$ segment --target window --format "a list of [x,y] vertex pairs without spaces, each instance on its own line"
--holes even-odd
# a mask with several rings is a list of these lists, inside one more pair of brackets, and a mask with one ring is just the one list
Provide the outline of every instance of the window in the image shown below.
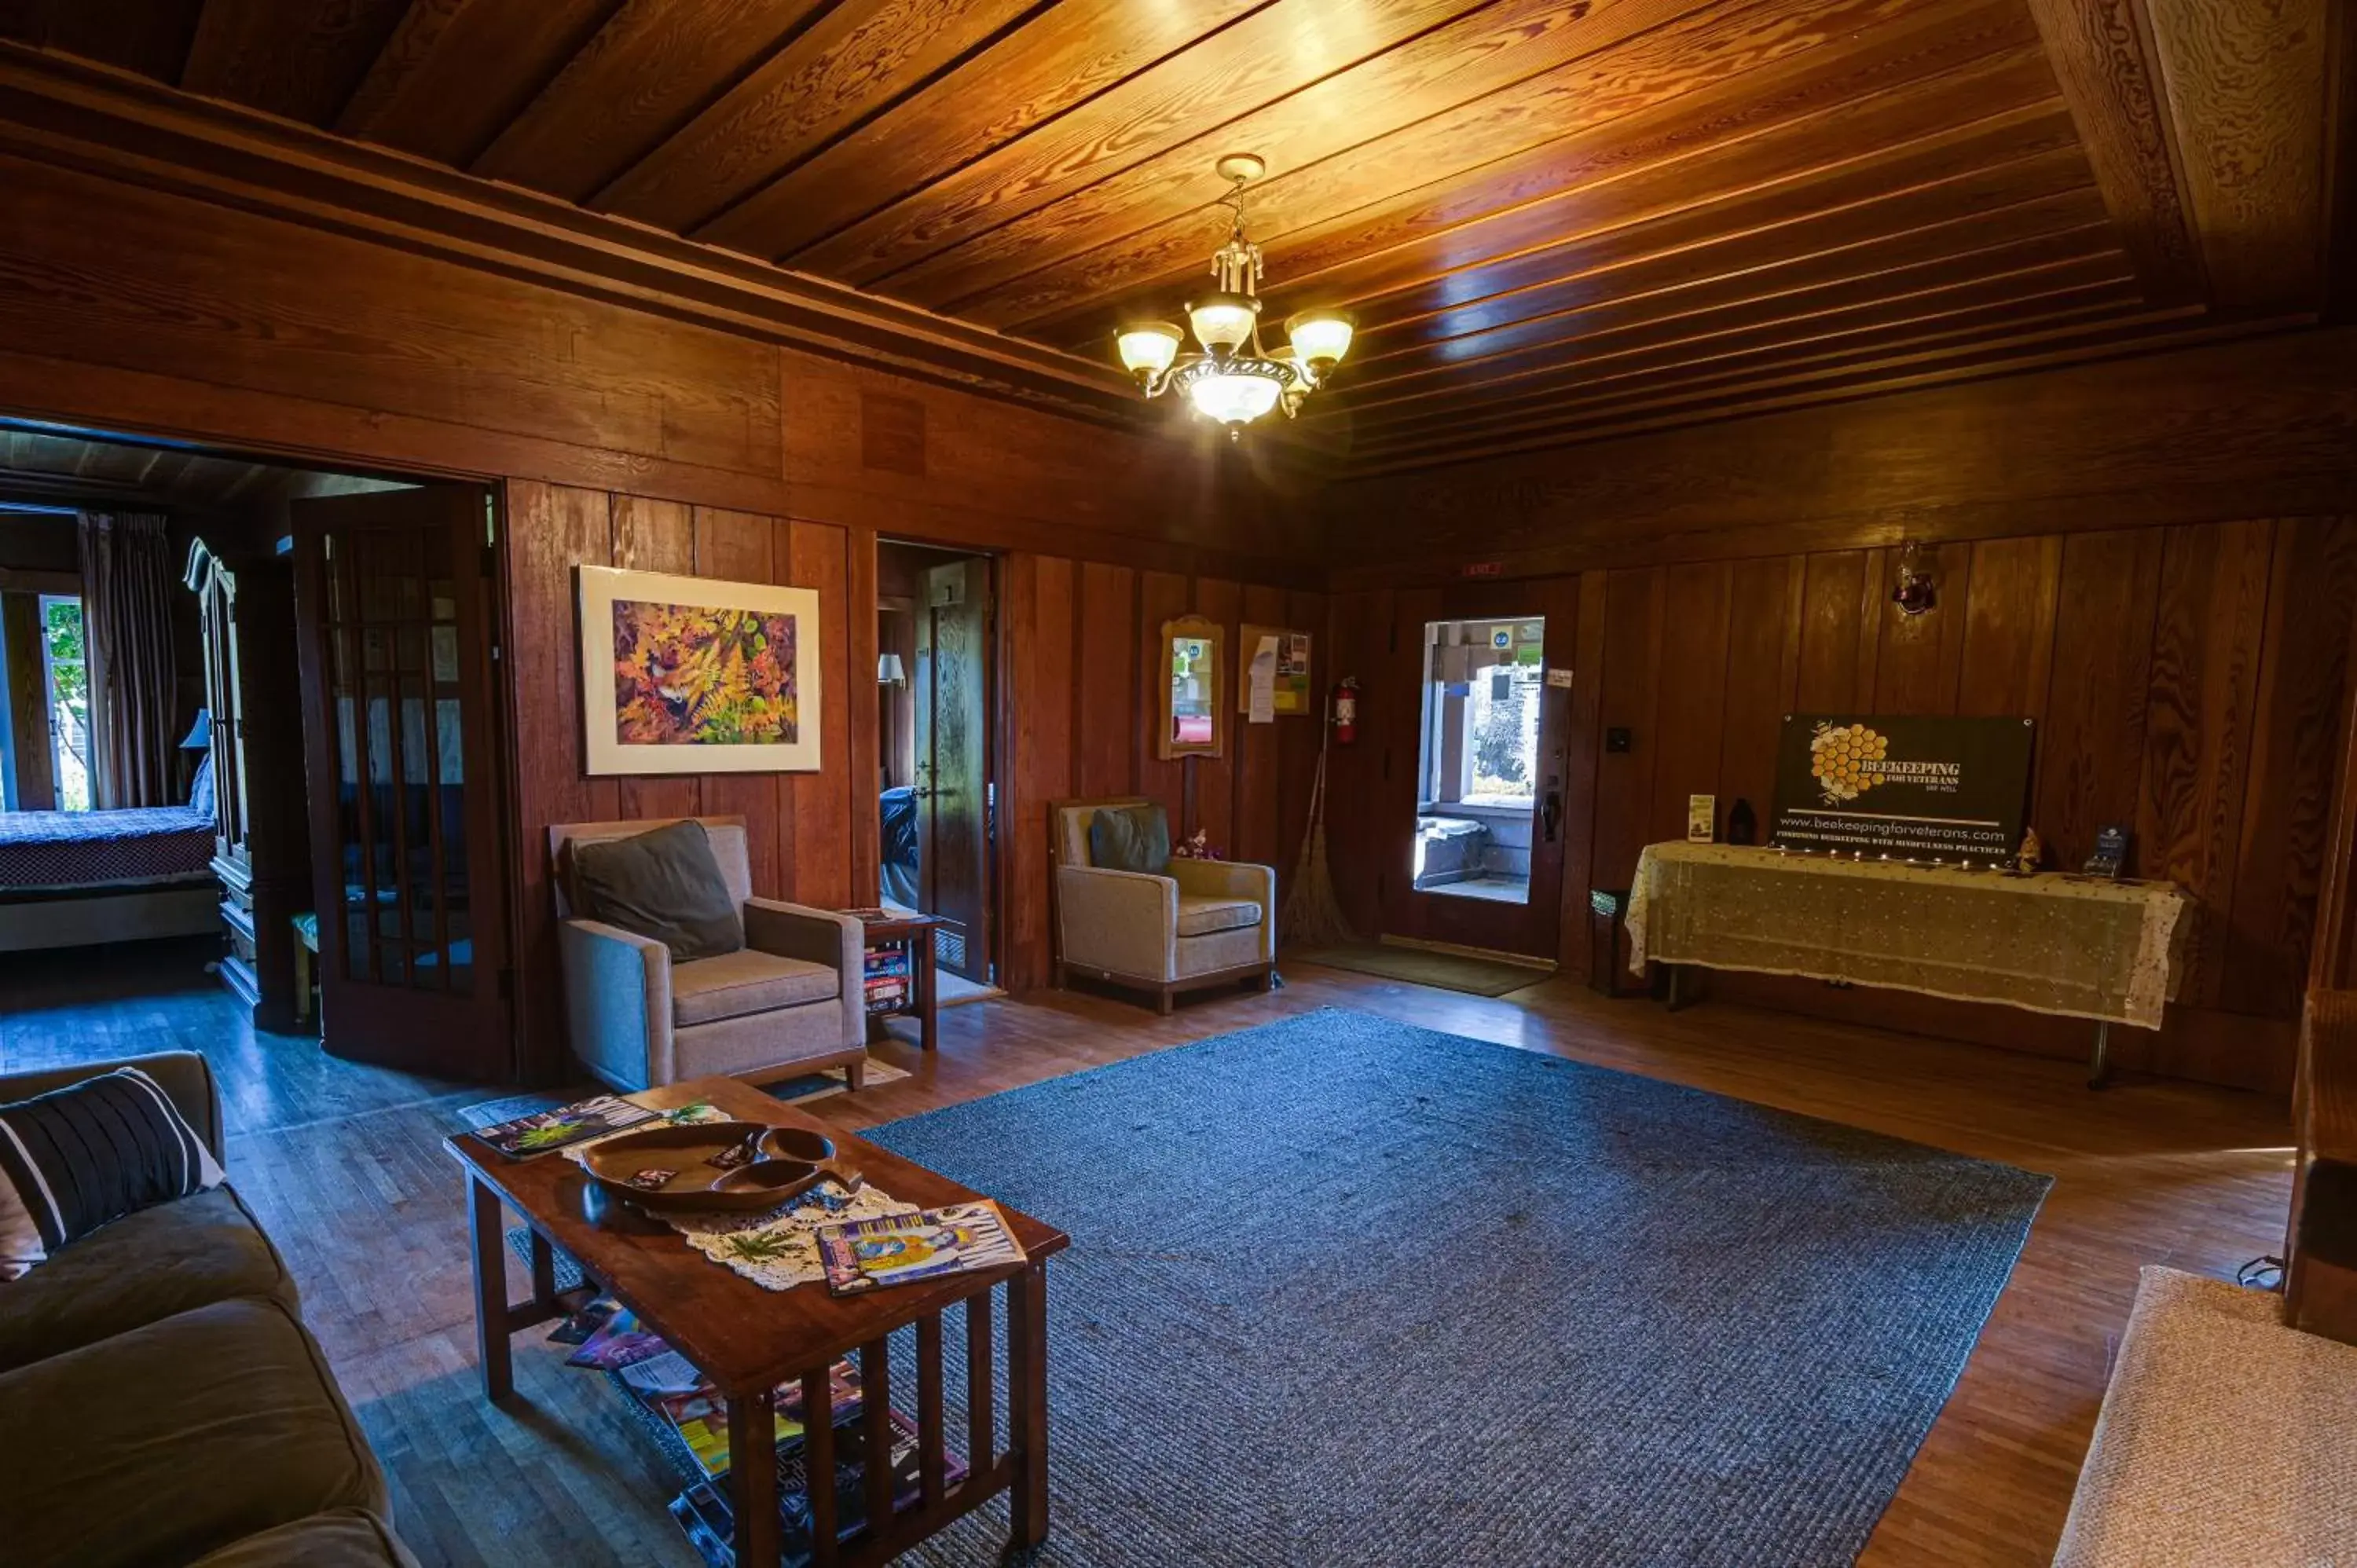
[[1527,903],[1544,687],[1544,625],[1543,617],[1430,622],[1425,628],[1425,670],[1416,830],[1411,869],[1412,885],[1417,891],[1507,903]]
[[74,596],[43,596],[40,604],[57,807],[66,811],[89,811],[91,806],[89,761],[89,691],[81,600]]

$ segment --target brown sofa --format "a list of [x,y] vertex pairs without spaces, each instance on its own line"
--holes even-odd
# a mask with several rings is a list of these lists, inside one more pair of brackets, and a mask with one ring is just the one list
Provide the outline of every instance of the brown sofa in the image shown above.
[[[393,1533],[385,1478],[299,1313],[296,1289],[279,1255],[240,1197],[227,1186],[131,1215],[70,1244],[16,1281],[0,1283],[0,1555],[13,1568],[379,1568],[416,1563]],[[176,1051],[135,1058],[219,1156],[222,1147],[219,1093],[202,1056]],[[123,1065],[113,1062],[0,1077],[0,1102],[17,1101]]]

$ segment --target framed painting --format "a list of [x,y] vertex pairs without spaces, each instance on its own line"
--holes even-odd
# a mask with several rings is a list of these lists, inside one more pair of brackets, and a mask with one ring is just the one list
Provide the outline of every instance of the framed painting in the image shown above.
[[813,771],[822,768],[819,596],[807,589],[586,566],[577,568],[586,770],[589,775]]

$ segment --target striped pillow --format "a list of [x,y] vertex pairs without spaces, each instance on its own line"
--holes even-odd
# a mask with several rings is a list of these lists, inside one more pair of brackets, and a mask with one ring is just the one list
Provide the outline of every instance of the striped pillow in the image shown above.
[[129,1213],[221,1184],[224,1174],[202,1142],[153,1079],[128,1066],[20,1102],[0,1106],[0,1281],[17,1279],[61,1246]]

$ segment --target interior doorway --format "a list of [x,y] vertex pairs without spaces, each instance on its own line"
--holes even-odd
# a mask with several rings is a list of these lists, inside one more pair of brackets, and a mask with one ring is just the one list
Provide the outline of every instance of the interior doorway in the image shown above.
[[877,544],[877,696],[879,854],[879,904],[936,916],[945,923],[935,935],[942,1003],[950,1004],[988,993],[996,986],[996,562],[991,555],[887,540]]
[[1549,678],[1552,626],[1541,596],[1517,597],[1512,589],[1484,587],[1405,607],[1394,633],[1401,650],[1415,650],[1416,728],[1414,800],[1403,803],[1395,865],[1384,877],[1383,933],[1389,938],[1549,960],[1556,949],[1566,805],[1565,761],[1569,691]]
[[[451,1077],[500,1079],[512,1073],[504,805],[506,708],[498,689],[499,519],[495,492],[486,484],[311,468],[112,432],[0,422],[0,515],[9,550],[57,545],[55,569],[28,577],[0,571],[0,620],[15,618],[19,589],[40,591],[47,663],[5,650],[8,676],[35,693],[67,692],[61,647],[102,655],[107,635],[167,649],[170,686],[126,735],[156,728],[178,762],[167,801],[149,780],[135,800],[99,788],[87,768],[38,799],[23,784],[60,746],[91,749],[104,724],[64,699],[5,704],[5,811],[74,816],[70,835],[99,846],[153,832],[137,884],[18,886],[0,875],[0,916],[28,913],[95,941],[174,936],[249,1009],[258,1035],[311,1034],[330,1054]],[[78,564],[71,540],[98,518],[163,556],[169,581],[144,598],[121,591],[112,614],[69,617],[106,591],[86,546]],[[183,897],[190,920],[166,925],[156,911]]]

